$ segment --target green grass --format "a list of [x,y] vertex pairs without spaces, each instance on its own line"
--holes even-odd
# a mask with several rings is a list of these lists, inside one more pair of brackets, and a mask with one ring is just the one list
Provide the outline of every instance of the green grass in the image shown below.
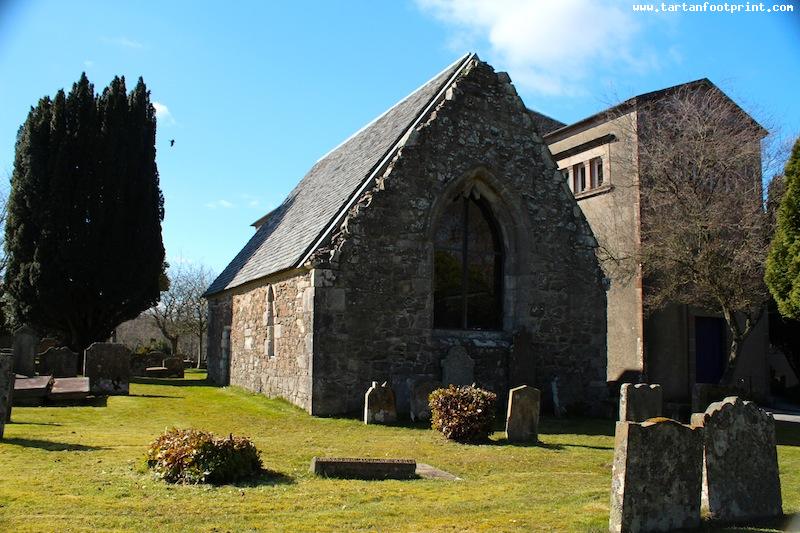
[[[185,380],[144,380],[131,385],[131,396],[110,398],[106,406],[78,407],[15,408],[0,445],[0,531],[388,531],[607,531],[614,426],[612,421],[543,419],[540,446],[508,446],[497,432],[489,445],[459,445],[421,426],[366,426],[354,419],[313,418],[285,402],[231,388],[215,388],[204,384],[202,373],[190,372]],[[199,427],[221,435],[232,433],[251,437],[261,451],[265,467],[277,474],[234,486],[173,486],[156,480],[142,467],[145,448],[165,427]],[[459,475],[464,481],[419,480],[407,481],[353,481],[316,478],[307,471],[313,455],[412,458]],[[785,512],[800,512],[800,429],[785,425],[779,426],[779,455]]]

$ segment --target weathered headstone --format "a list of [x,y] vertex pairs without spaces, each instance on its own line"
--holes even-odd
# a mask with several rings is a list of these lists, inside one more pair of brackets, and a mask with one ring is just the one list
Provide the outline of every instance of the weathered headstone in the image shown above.
[[91,391],[94,395],[129,395],[130,367],[130,351],[124,345],[116,343],[98,343],[91,344],[85,351],[84,360],[84,375],[89,378]]
[[163,352],[157,351],[152,351],[146,354],[131,354],[131,375],[141,377],[147,375],[146,370],[147,368],[156,367],[163,367],[164,360],[166,356]]
[[14,373],[28,376],[32,376],[36,374],[35,369],[35,356],[39,341],[39,337],[37,332],[28,326],[22,326],[15,331],[12,346],[14,357]]
[[643,422],[648,419],[662,416],[662,389],[660,385],[656,384],[637,384],[625,383],[621,386],[620,393],[619,420],[631,422]]
[[49,348],[57,348],[61,346],[61,343],[57,339],[50,337],[42,338],[38,344],[36,352],[39,354],[46,352]]
[[60,347],[58,348],[49,348],[43,353],[39,353],[39,373],[43,375],[51,375],[56,378],[65,378],[77,376],[77,369],[78,355],[66,347]]
[[540,404],[541,396],[539,390],[526,385],[513,388],[509,392],[506,425],[506,437],[508,441],[517,442],[536,442],[538,438],[538,428],[540,412]]
[[368,390],[365,395],[364,420],[364,424],[387,423],[395,422],[397,419],[395,396],[393,391],[386,382],[380,385],[376,382],[372,382],[372,386]]
[[165,368],[167,369],[167,375],[170,377],[175,377],[184,378],[184,366],[183,359],[179,357],[168,357],[170,358],[165,358],[163,363]]
[[441,361],[442,369],[442,382],[445,386],[452,384],[458,386],[467,386],[474,383],[474,360],[468,355],[466,350],[461,346],[454,346],[448,351],[448,355]]
[[431,411],[429,403],[429,396],[431,392],[442,387],[441,382],[430,380],[415,381],[411,388],[410,401],[410,414],[412,421],[422,421],[431,419]]
[[12,407],[12,395],[14,387],[15,375],[13,371],[14,358],[13,354],[7,353],[0,353],[0,440],[3,436],[5,423],[9,420]]
[[14,386],[13,401],[15,406],[38,406],[43,404],[45,398],[49,393],[53,383],[53,377],[48,375],[44,376],[24,377],[17,375],[15,379]]
[[776,445],[774,420],[772,415],[761,409],[754,403],[735,397],[729,397],[722,401],[711,404],[704,413],[693,413],[692,424],[704,427],[704,446],[703,505],[713,519],[725,522],[779,516],[783,513]]
[[670,419],[658,418],[642,423],[618,422],[616,426],[614,459],[612,470],[612,482],[609,530],[613,532],[667,531],[682,528],[694,528],[700,525],[700,497],[702,473],[702,429],[684,425]]

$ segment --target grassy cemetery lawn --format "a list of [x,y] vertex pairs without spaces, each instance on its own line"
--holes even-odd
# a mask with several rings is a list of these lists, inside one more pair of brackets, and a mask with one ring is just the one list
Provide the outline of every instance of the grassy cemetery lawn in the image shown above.
[[[350,531],[354,530],[403,531],[607,531],[614,426],[612,421],[543,419],[539,446],[508,445],[498,431],[488,445],[456,445],[423,426],[366,426],[355,419],[315,419],[287,403],[231,388],[221,389],[205,385],[203,373],[189,371],[186,379],[141,380],[131,385],[130,397],[111,397],[105,406],[77,407],[15,408],[0,448],[0,531]],[[146,446],[169,426],[204,428],[221,436],[230,433],[251,437],[261,451],[265,467],[273,472],[250,483],[217,487],[169,485],[156,479],[142,466]],[[464,480],[363,481],[320,479],[309,473],[310,459],[315,456],[412,458],[455,474]],[[800,512],[800,428],[779,423],[779,459],[785,513]]]

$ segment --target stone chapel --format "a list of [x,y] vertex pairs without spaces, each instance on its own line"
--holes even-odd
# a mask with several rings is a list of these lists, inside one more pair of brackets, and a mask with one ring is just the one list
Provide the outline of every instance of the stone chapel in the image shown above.
[[415,380],[442,380],[444,359],[459,356],[470,366],[474,383],[503,395],[511,387],[526,383],[541,388],[549,399],[555,382],[560,405],[577,409],[593,405],[606,396],[606,283],[594,253],[597,241],[541,136],[548,118],[526,108],[506,73],[498,73],[472,53],[455,62],[319,160],[279,207],[255,222],[256,232],[205,293],[209,301],[208,378],[218,385],[232,385],[287,400],[314,415],[336,415],[362,410],[365,392],[372,381],[389,382],[396,392],[399,412],[408,411],[409,391]]

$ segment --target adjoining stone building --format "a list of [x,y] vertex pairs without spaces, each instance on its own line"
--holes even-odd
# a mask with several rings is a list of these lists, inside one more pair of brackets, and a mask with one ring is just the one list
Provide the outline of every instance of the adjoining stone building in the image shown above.
[[[626,261],[608,261],[606,274],[611,281],[607,295],[608,315],[608,381],[638,382],[643,373],[647,382],[662,384],[664,401],[687,404],[692,396],[695,383],[718,383],[722,375],[731,339],[721,315],[690,306],[674,304],[647,315],[642,270],[631,258],[636,258],[641,239],[642,166],[639,144],[648,121],[657,120],[653,113],[663,99],[696,91],[712,91],[764,135],[765,131],[708,79],[703,79],[636,96],[618,105],[569,125],[552,125],[542,134],[600,244],[619,258],[630,258]],[[734,378],[757,394],[768,393],[768,374],[766,358],[768,333],[766,313],[744,343]],[[753,138],[752,143],[760,143],[761,138]]]
[[256,233],[209,288],[208,366],[210,380],[286,399],[317,416],[360,411],[369,383],[387,381],[396,391],[399,411],[408,411],[409,387],[417,380],[442,379],[441,362],[451,350],[465,350],[474,363],[475,382],[501,393],[523,383],[550,390],[549,383],[557,378],[561,405],[592,403],[606,394],[606,303],[603,274],[593,253],[597,242],[538,131],[551,120],[526,108],[505,73],[497,73],[472,53],[460,59],[318,161],[279,207],[256,222]]

